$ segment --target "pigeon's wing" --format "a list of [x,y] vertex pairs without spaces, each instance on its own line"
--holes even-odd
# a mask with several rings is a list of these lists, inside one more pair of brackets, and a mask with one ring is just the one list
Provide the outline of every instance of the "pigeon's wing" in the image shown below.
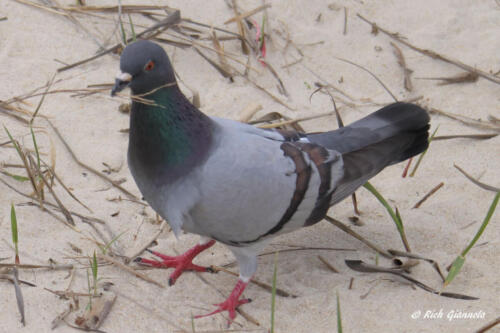
[[199,187],[200,197],[197,203],[190,212],[191,220],[183,226],[185,230],[208,236],[227,244],[237,246],[245,246],[277,234],[300,228],[310,219],[320,215],[318,204],[332,189],[342,176],[342,161],[339,154],[317,145],[303,142],[289,142],[278,132],[262,130],[245,124],[213,118],[220,128],[216,132],[214,146],[208,159],[199,171]]

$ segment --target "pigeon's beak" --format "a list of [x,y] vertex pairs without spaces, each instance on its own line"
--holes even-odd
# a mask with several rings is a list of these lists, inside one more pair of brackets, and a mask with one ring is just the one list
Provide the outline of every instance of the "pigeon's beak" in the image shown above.
[[111,91],[111,96],[114,96],[116,93],[121,91],[127,87],[130,83],[132,79],[132,75],[128,73],[124,72],[119,72],[116,77],[114,86],[113,87]]

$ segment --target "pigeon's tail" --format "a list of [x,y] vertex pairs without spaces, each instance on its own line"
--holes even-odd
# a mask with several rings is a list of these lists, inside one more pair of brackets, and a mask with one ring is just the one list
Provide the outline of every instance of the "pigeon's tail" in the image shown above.
[[334,131],[308,135],[309,140],[325,147],[342,153],[344,164],[344,176],[333,194],[331,204],[335,204],[349,195],[384,168],[389,165],[403,161],[424,151],[428,146],[429,115],[426,111],[417,105],[405,103],[394,103],[379,110],[362,119],[347,126]]

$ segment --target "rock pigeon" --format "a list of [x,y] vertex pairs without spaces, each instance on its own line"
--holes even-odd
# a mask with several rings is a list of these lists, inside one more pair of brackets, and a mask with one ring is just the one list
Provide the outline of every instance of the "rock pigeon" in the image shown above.
[[150,41],[142,40],[127,45],[120,58],[120,70],[111,93],[113,95],[127,87],[132,91],[128,156],[128,164],[136,184],[151,207],[168,222],[177,237],[182,230],[202,236],[200,242],[182,255],[171,257],[152,251],[161,261],[139,258],[139,262],[150,266],[175,268],[168,281],[171,286],[184,270],[209,271],[209,269],[192,263],[194,257],[217,241],[227,246],[235,256],[239,265],[239,279],[229,297],[207,316],[228,310],[230,320],[235,319],[237,307],[251,300],[239,298],[257,269],[257,255],[274,237],[321,221],[330,207],[347,197],[386,166],[400,162],[424,151],[428,146],[429,115],[425,110],[415,104],[393,103],[345,127],[327,132],[310,134],[291,131],[262,129],[235,121],[207,116],[190,103],[179,89],[170,60],[162,47]]

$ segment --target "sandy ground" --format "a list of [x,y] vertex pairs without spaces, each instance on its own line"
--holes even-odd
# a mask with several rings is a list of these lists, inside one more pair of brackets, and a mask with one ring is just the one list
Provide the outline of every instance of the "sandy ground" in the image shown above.
[[[335,94],[345,123],[351,122],[377,109],[373,103],[386,104],[394,101],[370,75],[334,57],[346,58],[373,71],[400,100],[423,96],[422,105],[485,121],[489,115],[500,116],[500,85],[482,78],[472,83],[438,86],[436,81],[416,78],[453,76],[464,71],[400,46],[408,65],[413,71],[413,92],[403,89],[403,71],[398,64],[388,36],[370,34],[371,27],[356,16],[357,12],[418,46],[436,51],[488,72],[499,71],[500,4],[495,0],[473,1],[275,1],[267,11],[271,39],[267,41],[267,60],[273,65],[289,93],[289,98],[279,94],[274,77],[253,58],[250,77],[292,107],[288,110],[238,76],[232,84],[191,48],[165,47],[184,83],[183,90],[190,95],[186,85],[199,93],[202,108],[207,114],[239,119],[243,110],[254,102],[263,105],[257,116],[274,111],[296,118],[333,110],[328,95],[317,94],[309,101],[315,82],[326,80],[353,98]],[[383,274],[361,274],[348,269],[343,260],[358,259],[374,264],[375,252],[326,222],[277,238],[267,250],[285,249],[290,245],[348,248],[356,251],[309,250],[279,254],[277,285],[299,297],[276,299],[276,332],[331,332],[336,330],[336,294],[340,300],[345,332],[471,332],[500,316],[500,284],[498,279],[500,222],[497,213],[476,246],[468,255],[463,270],[446,290],[478,297],[477,301],[455,300],[434,295]],[[500,137],[484,140],[458,139],[433,142],[414,178],[401,178],[404,164],[390,167],[371,181],[400,210],[412,250],[446,267],[468,243],[482,222],[494,194],[475,186],[453,167],[454,163],[490,185],[499,186]],[[0,23],[0,100],[7,100],[44,85],[62,65],[56,59],[69,64],[92,55],[99,49],[91,36],[65,17],[9,0],[0,1],[0,15],[9,17]],[[101,329],[107,332],[171,332],[181,328],[191,332],[191,315],[206,313],[217,302],[229,293],[237,279],[227,274],[184,274],[173,287],[160,288],[103,262],[98,271],[102,282],[112,282],[118,298]],[[105,163],[120,170],[109,175],[114,180],[125,178],[124,187],[139,196],[126,164],[127,135],[119,131],[128,127],[128,116],[117,109],[124,100],[112,99],[107,92],[82,98],[64,92],[47,96],[38,114],[49,117],[82,162],[102,171]],[[115,235],[123,233],[115,244],[125,255],[134,255],[158,230],[153,211],[134,202],[109,200],[125,195],[78,165],[45,121],[39,117],[34,123],[42,157],[50,162],[52,146],[55,152],[55,171],[74,194],[94,212],[90,213],[64,193],[60,185],[53,187],[68,209],[105,220]],[[13,261],[10,231],[10,204],[15,203],[18,219],[21,263],[45,264],[49,259],[77,266],[71,291],[87,292],[86,259],[79,259],[69,243],[81,248],[83,256],[101,252],[92,240],[96,231],[75,217],[77,232],[36,207],[23,205],[28,200],[0,183],[0,257],[5,264]],[[68,271],[20,270],[20,278],[36,284],[36,288],[22,286],[26,315],[26,327],[21,326],[14,290],[10,282],[0,281],[0,332],[50,332],[51,321],[71,303],[43,289],[64,290],[69,285]],[[363,188],[357,192],[364,225],[351,228],[384,248],[403,249],[397,230],[382,206]],[[84,89],[90,84],[111,83],[118,68],[118,55],[109,55],[57,75],[53,89]],[[224,1],[142,1],[149,4],[167,4],[182,11],[180,15],[237,32],[236,24],[223,25],[233,14]],[[265,331],[270,328],[270,293],[252,284],[244,294],[255,301],[241,308],[261,324],[257,326],[238,316],[231,329]],[[108,19],[83,15],[74,16],[101,43],[115,44],[120,39],[114,31],[116,15],[98,13]],[[490,133],[441,116],[432,115],[432,129],[440,125],[438,135]],[[197,241],[196,236],[184,235],[178,242],[171,233],[164,233],[155,248],[166,253],[183,252]],[[0,120],[26,148],[33,148],[28,127],[0,113]],[[233,260],[231,253],[219,244],[197,258],[197,263],[223,265]],[[421,263],[410,275],[438,290],[442,285],[439,277],[429,264]],[[197,332],[225,329],[226,318],[220,315],[194,321]],[[13,147],[0,145],[0,169],[23,175],[22,169],[3,167],[3,163],[20,164]],[[270,284],[273,268],[273,256],[261,257],[256,278]],[[325,130],[337,128],[334,116],[301,123],[308,130]],[[346,223],[353,214],[349,199],[329,212]],[[411,207],[441,181],[445,185],[417,210]],[[224,48],[245,63],[238,41],[225,41]],[[24,193],[31,193],[30,182],[20,183],[2,174],[1,178]],[[141,271],[166,285],[168,272],[164,270]],[[448,319],[453,311],[479,314],[479,319]],[[286,48],[285,34],[305,55],[300,63],[283,68],[301,57],[292,44]],[[240,6],[246,11],[263,4],[259,1],[240,1]],[[340,271],[334,274],[317,259],[320,254]],[[27,100],[31,105],[16,104],[33,112],[39,100],[38,96]],[[88,5],[116,4],[116,1],[87,1]],[[148,19],[133,16],[135,24],[152,24]],[[7,134],[0,130],[0,143],[8,141]],[[347,29],[344,35],[344,6],[347,10]],[[56,330],[62,332],[74,330],[62,324]],[[390,261],[380,257],[380,265],[390,266]],[[80,307],[85,307],[88,299],[80,296]],[[354,106],[346,106],[341,100],[353,102]],[[211,50],[204,53],[217,60]],[[429,310],[436,318],[425,318]],[[261,12],[254,17],[260,22]],[[59,1],[68,5],[75,1]]]

